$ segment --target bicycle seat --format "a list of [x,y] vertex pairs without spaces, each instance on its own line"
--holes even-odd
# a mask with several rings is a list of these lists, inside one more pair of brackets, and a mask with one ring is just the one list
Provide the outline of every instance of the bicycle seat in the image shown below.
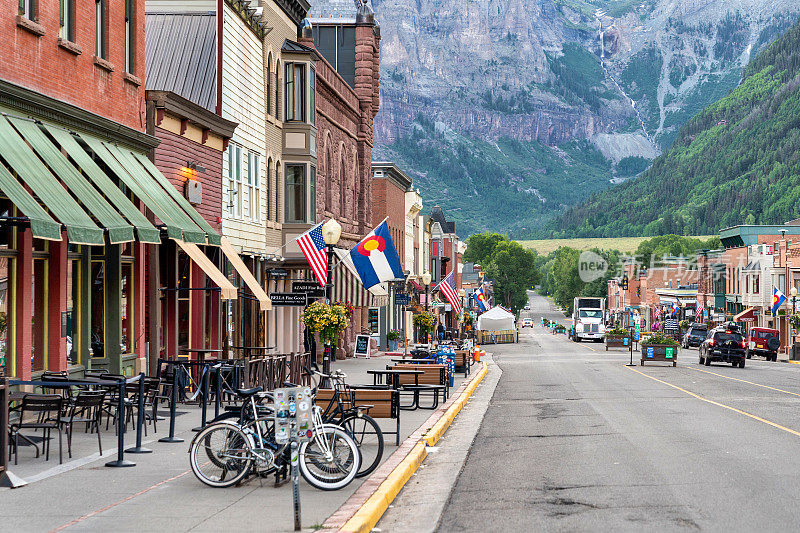
[[243,397],[250,397],[262,391],[264,387],[258,386],[248,389],[236,389],[237,395]]

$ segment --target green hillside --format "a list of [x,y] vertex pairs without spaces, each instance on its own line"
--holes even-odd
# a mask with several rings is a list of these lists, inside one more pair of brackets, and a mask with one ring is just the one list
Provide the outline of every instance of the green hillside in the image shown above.
[[548,225],[544,234],[550,237],[593,237],[655,235],[674,233],[687,235],[712,234],[725,227],[742,223],[759,224],[781,223],[800,216],[800,65],[800,22],[754,58],[744,71],[742,83],[729,94],[706,108],[686,123],[670,150],[656,160],[649,170],[638,177],[612,189],[597,193],[585,202],[574,207]]

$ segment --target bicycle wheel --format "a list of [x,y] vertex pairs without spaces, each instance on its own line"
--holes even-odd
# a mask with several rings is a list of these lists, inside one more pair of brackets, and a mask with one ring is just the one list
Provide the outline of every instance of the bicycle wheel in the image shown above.
[[378,424],[373,418],[366,414],[361,413],[349,415],[342,420],[340,424],[350,435],[355,441],[361,455],[361,465],[355,477],[362,477],[368,475],[379,465],[382,458],[384,447],[384,441],[381,429]]
[[325,424],[319,428],[313,439],[302,444],[299,450],[299,470],[308,483],[321,490],[335,490],[345,487],[354,479],[360,466],[360,455],[356,444],[352,437],[341,427]]
[[207,427],[197,434],[190,445],[190,463],[192,471],[199,480],[212,487],[222,488],[234,485],[241,481],[249,472],[253,461],[250,441],[247,435],[236,425],[229,423],[221,423]]

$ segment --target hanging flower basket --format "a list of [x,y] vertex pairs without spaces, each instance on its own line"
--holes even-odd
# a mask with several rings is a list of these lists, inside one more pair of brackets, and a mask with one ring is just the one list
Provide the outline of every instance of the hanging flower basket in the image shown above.
[[306,308],[301,316],[301,320],[307,328],[318,334],[321,341],[326,344],[336,345],[341,334],[349,325],[347,308],[345,304],[338,303],[329,305],[321,302],[314,302]]

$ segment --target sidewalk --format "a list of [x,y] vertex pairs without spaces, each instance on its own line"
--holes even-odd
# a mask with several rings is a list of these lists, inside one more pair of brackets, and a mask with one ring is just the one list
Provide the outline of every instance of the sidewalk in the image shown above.
[[[104,457],[98,456],[96,438],[76,429],[73,446],[73,460],[67,460],[65,439],[64,465],[58,466],[57,442],[52,446],[50,462],[33,458],[33,449],[22,447],[19,466],[10,465],[10,471],[28,481],[30,485],[14,490],[0,488],[0,520],[9,531],[50,531],[68,526],[69,530],[136,531],[203,531],[244,530],[291,531],[293,527],[292,493],[289,484],[279,488],[272,487],[273,478],[252,478],[242,486],[215,490],[200,483],[189,470],[187,450],[193,434],[191,428],[200,424],[200,408],[179,405],[175,434],[186,442],[176,444],[160,443],[156,440],[168,434],[168,421],[159,421],[158,434],[150,433],[142,445],[153,450],[152,454],[136,455],[126,454],[125,458],[138,464],[132,468],[108,468],[103,464],[116,454],[116,442],[112,430],[103,433]],[[358,479],[344,489],[330,492],[318,491],[301,480],[302,523],[304,528],[318,527],[356,491],[364,480]],[[366,371],[370,369],[382,369],[392,361],[384,357],[338,361],[332,366],[347,372],[349,383],[373,383]],[[401,442],[424,424],[433,411],[427,410],[405,411],[401,412]],[[393,434],[385,437],[384,461],[397,449]],[[395,420],[379,420],[389,431],[394,429]],[[127,433],[125,448],[133,446],[134,433]],[[464,382],[463,374],[457,375],[453,392]],[[208,416],[213,416],[213,405]]]

